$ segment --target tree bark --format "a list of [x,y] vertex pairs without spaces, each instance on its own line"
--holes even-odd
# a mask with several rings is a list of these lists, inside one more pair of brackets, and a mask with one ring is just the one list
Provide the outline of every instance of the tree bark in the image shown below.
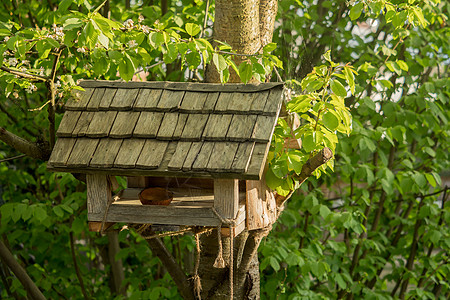
[[14,257],[4,243],[0,240],[0,256],[2,260],[11,270],[22,284],[27,291],[28,295],[31,299],[41,299],[45,300],[46,299],[42,293],[38,288],[33,281],[26,272],[24,268],[16,261]]
[[[278,6],[276,0],[229,0],[231,1],[217,0],[215,6],[215,17],[213,39],[224,42],[230,45],[235,52],[242,54],[254,54],[261,50],[264,46],[272,41],[273,29]],[[219,75],[216,70],[214,65],[210,64],[206,71],[206,82],[220,82]],[[230,69],[230,83],[239,83],[240,79],[234,70]],[[246,59],[245,57],[235,57],[234,60],[237,65]]]
[[[254,54],[260,51],[264,46],[272,41],[273,28],[278,6],[276,0],[217,0],[215,4],[215,17],[213,39],[224,42],[230,45],[235,52],[243,54]],[[226,262],[230,261],[230,253],[233,253],[233,292],[233,299],[260,299],[260,291],[259,264],[257,256],[257,249],[261,240],[268,232],[256,237],[255,233],[241,234],[233,240],[233,252],[230,251],[230,238],[222,238],[223,252],[223,257]],[[217,229],[210,234],[203,234],[200,239],[201,245],[201,252],[199,270],[202,286],[202,299],[228,299],[232,298],[229,279],[230,270],[229,266],[222,268],[214,268],[213,265],[218,253],[218,244]],[[220,82],[219,74],[211,63],[206,70],[205,82]],[[239,83],[241,78],[230,68],[230,83]],[[237,65],[246,59],[245,57],[235,57],[234,60]],[[242,262],[239,268],[237,262]],[[244,247],[240,252],[240,247]]]

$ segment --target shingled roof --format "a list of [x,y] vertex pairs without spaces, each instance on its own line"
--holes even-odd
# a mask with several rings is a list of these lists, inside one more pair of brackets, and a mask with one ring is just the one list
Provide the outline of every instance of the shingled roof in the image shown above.
[[245,179],[260,179],[277,117],[280,110],[282,95],[282,83],[267,83],[256,85],[230,84],[225,85],[215,84],[156,82],[84,81],[80,84],[85,90],[78,99],[71,99],[66,105],[66,111],[57,132],[57,141],[47,166],[50,170],[67,172],[96,173],[115,175],[169,176],[196,177],[215,177]]

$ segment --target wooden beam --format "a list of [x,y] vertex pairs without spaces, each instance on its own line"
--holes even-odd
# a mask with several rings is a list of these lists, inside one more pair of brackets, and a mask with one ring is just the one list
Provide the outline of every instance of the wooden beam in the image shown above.
[[239,208],[239,188],[237,179],[214,179],[214,206],[219,213],[226,219],[235,219],[237,215]]
[[111,194],[110,183],[109,185],[108,179],[106,175],[92,174],[86,174],[87,194],[87,202],[88,214],[96,214],[104,212],[107,204],[112,195]]

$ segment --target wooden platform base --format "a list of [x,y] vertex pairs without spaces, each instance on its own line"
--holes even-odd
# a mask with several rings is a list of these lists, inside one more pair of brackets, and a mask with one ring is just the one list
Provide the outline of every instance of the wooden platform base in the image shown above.
[[[166,206],[142,205],[138,197],[141,188],[130,188],[123,191],[115,202],[109,208],[106,220],[109,223],[126,223],[149,224],[216,227],[222,224],[221,220],[217,217],[213,211],[214,195],[213,190],[177,188],[170,189],[174,194],[174,198],[170,205]],[[245,209],[245,193],[242,193],[243,200],[240,204],[233,235],[236,236],[244,230],[246,214]],[[87,220],[93,225],[90,225],[90,230],[98,232],[104,216],[104,213],[90,213]],[[223,224],[222,233],[225,237],[230,235],[229,229]]]

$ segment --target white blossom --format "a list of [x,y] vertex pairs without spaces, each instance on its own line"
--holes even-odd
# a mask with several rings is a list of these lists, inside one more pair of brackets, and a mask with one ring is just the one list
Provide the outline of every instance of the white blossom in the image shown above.
[[20,96],[19,95],[15,90],[13,93],[13,95],[16,99]]
[[43,67],[41,66],[39,70],[39,74],[40,76],[44,76],[44,71],[45,71]]
[[144,20],[144,16],[143,15],[139,15],[138,20],[139,24],[140,23]]
[[30,85],[26,90],[27,93],[32,93],[32,92],[37,90],[37,88],[34,84],[30,84]]
[[138,45],[136,41],[135,40],[131,40],[128,42],[128,46],[131,48],[137,47]]
[[10,38],[11,37],[7,36],[4,38],[4,42],[7,42]]
[[28,69],[26,67],[22,66],[18,69],[22,72],[24,72]]
[[61,98],[63,98],[64,95],[63,92],[59,92],[61,93],[58,93],[58,97]]
[[27,65],[31,64],[30,63],[30,61],[28,60],[22,60],[22,64]]
[[86,53],[86,49],[81,47],[79,48],[77,48],[77,52],[84,53]]
[[129,29],[133,28],[134,24],[134,21],[130,19],[128,19],[122,24],[126,27],[125,28]]
[[8,62],[9,65],[14,67],[15,66],[18,64],[18,60],[15,58],[10,58],[9,57]]
[[148,34],[150,31],[150,27],[146,25],[144,25],[140,28],[142,28],[143,33]]
[[60,88],[61,87],[61,83],[59,80],[54,84],[55,88]]

